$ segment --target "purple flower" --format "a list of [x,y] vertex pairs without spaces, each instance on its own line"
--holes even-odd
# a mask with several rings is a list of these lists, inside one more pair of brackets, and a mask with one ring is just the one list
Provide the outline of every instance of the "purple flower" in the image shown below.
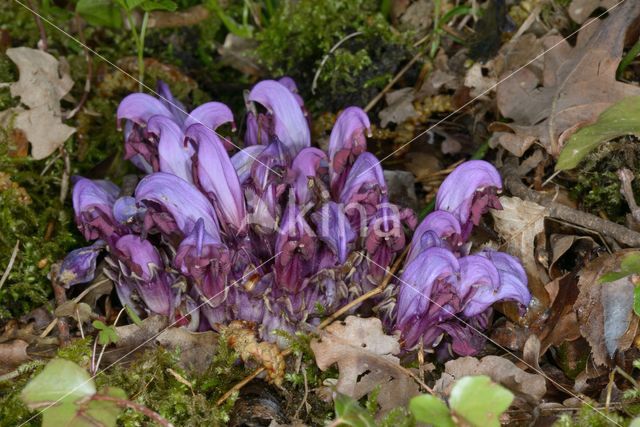
[[296,293],[304,287],[304,279],[308,277],[312,270],[313,262],[317,247],[315,235],[309,225],[303,217],[292,196],[281,220],[280,228],[275,245],[276,254],[275,263],[275,274],[277,286],[291,293]]
[[96,262],[98,257],[102,251],[106,246],[106,242],[99,240],[87,247],[77,249],[70,252],[65,258],[61,265],[58,276],[58,280],[62,283],[65,289],[77,284],[89,282],[95,278]]
[[226,246],[207,233],[204,228],[204,221],[199,218],[193,230],[180,244],[177,250],[174,261],[176,267],[186,276],[194,281],[195,288],[204,299],[206,303],[214,307],[224,302],[224,295],[227,276],[231,266],[229,250]]
[[123,232],[123,228],[118,224],[113,216],[112,211],[113,205],[119,192],[118,187],[113,184],[106,181],[94,181],[80,177],[76,177],[72,197],[76,221],[78,227],[80,231],[87,240],[94,240],[100,238],[109,241],[111,237],[119,234]]
[[430,247],[442,247],[451,250],[457,249],[461,243],[461,239],[460,235],[461,231],[459,222],[451,213],[444,211],[434,211],[425,217],[423,221],[418,226],[414,232],[406,262],[410,262],[419,253]]
[[165,107],[170,111],[173,117],[174,121],[181,125],[183,124],[187,115],[187,111],[184,105],[178,100],[174,97],[168,85],[162,80],[158,80],[157,85],[157,91],[160,97],[160,100]]
[[143,205],[147,208],[144,221],[145,227],[148,230],[155,226],[164,234],[169,235],[179,232],[183,236],[190,233],[198,220],[202,218],[205,230],[216,240],[220,240],[218,220],[215,211],[205,196],[195,187],[186,181],[174,175],[162,172],[148,175],[140,181],[136,189],[135,196],[137,203]]
[[[232,127],[232,130],[235,130],[235,124],[231,110],[224,104],[217,102],[208,102],[194,109],[186,118],[184,124],[183,129],[187,129],[194,124],[200,124],[213,131],[215,131],[224,124],[231,123]],[[235,147],[236,146],[225,138],[223,138],[218,135],[222,140],[223,145],[227,151]]]
[[316,212],[311,215],[316,227],[320,240],[325,243],[337,258],[338,262],[341,264],[345,263],[349,252],[349,248],[357,236],[352,229],[350,224],[344,212],[344,206],[331,201],[325,204]]
[[[397,315],[394,329],[401,331],[405,348],[412,349],[419,341],[421,336],[427,334],[433,326],[433,319],[428,318],[429,310],[433,300],[433,288],[439,284],[448,284],[455,280],[460,268],[457,258],[448,250],[441,248],[431,247],[420,253],[407,265],[400,278],[396,310]],[[439,311],[440,307],[436,306],[434,310]]]
[[370,267],[371,274],[375,277],[382,276],[385,272],[386,268],[390,265],[396,253],[404,249],[405,243],[405,235],[401,223],[399,210],[395,205],[385,202],[380,204],[379,208],[369,224],[364,244],[364,246],[368,253],[372,264]]
[[[386,183],[382,169],[378,160],[373,154],[366,152],[360,155],[356,160],[346,179],[345,184],[340,194],[340,202],[346,205],[353,204],[359,205],[364,209],[367,219],[376,212],[378,205],[387,191]],[[347,205],[346,211],[348,216],[353,217]],[[364,218],[359,218],[361,222]]]
[[338,117],[331,133],[329,145],[329,154],[331,173],[331,189],[334,194],[340,194],[348,173],[356,158],[361,154],[366,151],[366,144],[365,131],[370,134],[370,122],[366,113],[361,109],[357,107],[348,107]]
[[512,256],[505,253],[491,250],[483,250],[478,255],[488,259],[495,267],[499,275],[499,283],[495,286],[478,287],[472,299],[465,308],[464,312],[466,316],[472,316],[483,311],[497,301],[514,301],[520,304],[521,312],[529,305],[531,299],[531,295],[528,289],[528,282],[526,273],[519,260]]
[[482,214],[487,212],[489,208],[502,209],[496,194],[502,189],[502,183],[499,173],[490,163],[480,160],[471,160],[461,164],[444,180],[436,196],[436,209],[451,212],[461,223],[463,241],[467,239],[474,224],[478,225]]
[[131,226],[144,218],[146,211],[145,207],[139,207],[134,197],[128,196],[123,196],[116,200],[113,206],[113,216],[117,222],[124,225]]
[[158,147],[159,171],[170,173],[179,177],[188,182],[193,183],[192,172],[192,165],[191,158],[194,153],[193,147],[185,141],[185,137],[182,130],[176,122],[170,118],[164,116],[156,115],[149,119],[147,127],[147,131],[153,134],[159,138]]
[[132,284],[145,305],[151,312],[172,317],[175,302],[175,297],[171,289],[172,278],[164,269],[164,264],[157,250],[149,241],[142,239],[136,235],[124,235],[116,242],[115,248],[118,259],[123,267],[121,271],[123,280]]
[[300,151],[293,161],[289,174],[289,178],[293,185],[296,197],[297,203],[302,206],[306,204],[311,198],[310,190],[315,185],[317,186],[321,181],[318,176],[323,162],[327,160],[324,152],[314,147],[309,147]]
[[194,164],[194,174],[197,179],[197,185],[211,201],[221,222],[223,227],[228,234],[233,235],[244,232],[246,225],[246,213],[244,196],[235,170],[220,140],[211,130],[200,124],[194,124],[187,129],[186,133],[188,138],[194,141],[197,148],[197,155]]
[[267,109],[273,123],[272,128],[272,132],[277,139],[282,142],[289,152],[292,158],[302,149],[310,146],[310,134],[308,124],[298,102],[293,94],[284,85],[272,80],[264,80],[255,85],[249,94],[248,101],[255,102],[262,105]]
[[255,160],[259,157],[266,147],[261,145],[253,145],[241,150],[232,156],[230,160],[236,172],[240,184],[244,185],[246,181],[250,178],[252,166]]
[[[464,298],[468,301],[465,307],[465,311],[471,306],[477,306],[476,299],[479,294],[482,294],[485,289],[491,291],[498,288],[500,281],[498,270],[490,260],[484,257],[477,255],[469,255],[459,259],[460,271],[460,279],[457,288],[460,297]],[[470,316],[480,313],[493,304],[495,300],[478,310],[474,310],[470,313],[464,312]]]

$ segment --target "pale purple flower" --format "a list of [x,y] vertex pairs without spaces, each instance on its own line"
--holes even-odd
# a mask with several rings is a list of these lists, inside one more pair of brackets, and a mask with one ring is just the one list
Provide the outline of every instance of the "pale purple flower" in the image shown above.
[[472,160],[463,163],[454,169],[442,183],[436,197],[436,209],[450,212],[458,219],[462,227],[462,236],[465,241],[470,233],[473,225],[478,225],[482,214],[487,212],[489,208],[502,209],[496,194],[502,189],[502,183],[499,173],[492,164],[482,160]]
[[330,137],[328,154],[329,154],[331,177],[331,189],[334,194],[340,194],[348,173],[356,158],[361,154],[366,151],[366,134],[370,134],[370,122],[366,113],[361,109],[357,107],[348,107],[339,115],[333,128]]
[[264,151],[266,147],[262,145],[253,145],[239,151],[230,158],[231,162],[236,172],[240,184],[244,185],[246,181],[250,178],[252,166],[254,162],[260,155]]
[[296,197],[297,203],[302,206],[311,200],[312,194],[311,190],[316,187],[321,183],[319,172],[323,163],[326,162],[326,156],[324,152],[314,147],[309,147],[300,151],[293,161],[289,173],[289,178],[293,185]]
[[325,204],[316,212],[312,216],[319,237],[330,249],[337,258],[338,262],[342,264],[345,262],[350,251],[351,246],[357,236],[353,230],[344,212],[344,206],[331,201]]
[[69,288],[74,285],[89,282],[94,279],[95,275],[97,258],[106,247],[106,243],[98,239],[95,243],[87,247],[77,249],[72,251],[66,256],[61,265],[58,275],[58,280],[62,283],[65,288]]
[[298,102],[295,97],[287,87],[273,80],[264,80],[255,85],[249,94],[248,101],[255,102],[266,108],[273,122],[273,128],[272,132],[277,139],[282,142],[293,158],[302,149],[310,146],[310,133],[308,123]]
[[163,233],[169,235],[179,232],[183,236],[190,233],[198,219],[202,219],[204,223],[204,229],[214,238],[220,241],[220,236],[218,220],[213,207],[205,196],[193,185],[174,175],[162,172],[148,175],[141,180],[136,189],[135,196],[137,203],[143,205],[147,208],[144,221],[146,230],[156,227]]
[[201,124],[194,124],[187,129],[186,134],[189,139],[193,141],[197,149],[197,155],[194,164],[194,173],[197,180],[197,185],[209,199],[213,205],[225,231],[231,235],[236,235],[244,232],[246,224],[246,213],[244,196],[235,170],[226,152],[220,139],[210,130]]
[[107,181],[95,181],[80,177],[75,177],[72,199],[75,213],[76,224],[86,240],[94,240],[100,238],[109,241],[112,237],[123,233],[124,229],[113,217],[112,209],[119,191],[118,187]]

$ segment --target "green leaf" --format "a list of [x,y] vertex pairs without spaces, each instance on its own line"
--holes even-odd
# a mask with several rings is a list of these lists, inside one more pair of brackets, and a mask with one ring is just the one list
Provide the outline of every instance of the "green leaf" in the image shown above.
[[471,425],[479,427],[500,427],[499,416],[508,409],[513,400],[514,396],[510,391],[500,385],[495,383],[487,376],[470,376],[458,380],[451,391],[449,402],[452,411],[456,416],[461,418]]
[[118,342],[119,338],[116,330],[114,326],[107,326],[101,320],[96,320],[91,324],[99,331],[98,336],[98,343],[102,345],[106,345]]
[[[122,410],[118,405],[113,402],[91,400],[86,407],[81,413],[84,418],[89,418],[88,422],[94,421],[99,421],[100,425],[107,427],[112,427],[116,425],[117,419]],[[99,394],[113,397],[121,399],[127,399],[126,393],[122,389],[115,387],[108,387],[101,390]],[[95,425],[95,422],[94,423],[89,425]]]
[[621,262],[620,267],[620,271],[616,272],[610,272],[606,273],[599,278],[600,283],[605,283],[615,281],[632,274],[640,274],[640,252],[635,251],[625,255]]
[[634,295],[633,310],[637,316],[640,316],[640,286],[636,286],[634,290]]
[[76,12],[91,25],[115,28],[120,28],[122,25],[122,20],[119,8],[110,0],[79,0],[76,6]]
[[376,425],[375,421],[366,409],[362,408],[356,400],[346,395],[338,394],[334,400],[336,416],[340,423],[336,424],[354,427],[375,427]]
[[49,405],[55,402],[66,403],[72,403],[84,398],[90,397],[96,393],[95,383],[86,371],[76,364],[70,361],[63,359],[53,359],[43,370],[42,372],[29,382],[21,394],[22,400],[32,409]]
[[134,323],[136,326],[141,327],[142,325],[142,321],[135,311],[128,305],[125,304],[125,308],[127,313],[130,318]]
[[455,423],[451,417],[449,409],[441,399],[431,395],[421,395],[412,398],[409,404],[409,409],[417,421],[423,423],[432,425],[435,427],[455,427]]
[[640,135],[640,96],[626,97],[616,104],[605,110],[594,124],[585,127],[576,132],[569,140],[560,154],[555,167],[556,171],[566,170],[575,168],[583,158],[600,144],[618,137],[630,134],[636,135]]
[[170,0],[147,0],[142,2],[141,6],[144,11],[149,12],[155,10],[160,10],[173,12],[177,9],[177,5],[174,1]]

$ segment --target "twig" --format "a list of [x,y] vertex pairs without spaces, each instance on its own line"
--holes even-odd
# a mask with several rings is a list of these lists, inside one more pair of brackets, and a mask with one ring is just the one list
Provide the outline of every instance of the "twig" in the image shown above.
[[633,218],[636,222],[640,222],[640,208],[637,204],[635,198],[632,187],[632,182],[634,178],[633,174],[628,168],[622,168],[616,172],[621,182],[621,189],[620,191],[626,200],[631,212]]
[[142,414],[146,416],[160,425],[166,427],[173,427],[173,424],[156,412],[144,406],[128,400],[104,395],[96,394],[91,397],[91,400],[98,401],[102,401],[111,402],[123,408],[131,409]]
[[[57,307],[62,306],[67,300],[64,288],[58,283],[58,279],[59,265],[54,264],[51,269],[50,276],[56,304]],[[69,334],[69,327],[65,318],[57,318],[57,323],[59,335],[59,339],[60,347],[63,347],[67,345],[70,339]]]
[[19,246],[20,242],[21,241],[17,240],[11,255],[10,259],[6,268],[1,278],[0,279],[0,288],[1,290],[6,280],[7,280],[12,269],[19,250]]
[[40,39],[38,43],[38,48],[41,50],[46,52],[48,48],[48,41],[46,31],[39,14],[37,3],[30,0],[27,0],[29,6],[34,12],[33,14],[40,33]]
[[195,25],[207,19],[211,14],[209,9],[203,5],[197,5],[186,9],[171,12],[163,11],[155,11],[151,12],[149,17],[148,28],[154,28],[159,29],[168,28],[172,28]]
[[624,56],[619,65],[616,72],[616,78],[620,79],[626,69],[640,53],[640,38],[632,47],[626,55]]
[[365,112],[369,112],[382,98],[393,86],[413,65],[419,59],[424,55],[422,51],[416,54],[394,77],[382,90],[382,91],[375,96],[367,105],[364,109]]
[[509,190],[512,195],[535,202],[545,207],[549,208],[549,216],[593,230],[600,232],[603,235],[613,239],[624,245],[631,247],[640,247],[640,233],[634,231],[626,227],[584,212],[569,207],[553,201],[536,191],[528,188],[524,185],[516,172],[516,167],[512,164],[506,164],[502,169],[505,188]]
[[[317,329],[319,331],[325,328],[335,320],[358,304],[381,293],[386,287],[397,270],[408,252],[408,246],[394,263],[383,279],[380,285],[342,307],[320,323]],[[237,383],[220,398],[216,403],[217,407],[225,401],[236,391],[238,391],[252,380],[265,371],[265,367],[260,367],[244,379]],[[405,369],[406,373],[414,379],[427,390],[431,390],[424,383],[415,376],[412,372]],[[280,354],[285,357],[292,353],[292,349],[288,348]]]
[[79,22],[79,17],[76,13],[75,19],[79,38],[83,45],[84,52],[85,58],[87,62],[87,75],[85,80],[84,91],[80,100],[74,109],[68,112],[64,118],[69,119],[73,117],[79,112],[86,102],[89,96],[91,89],[91,83],[93,72],[93,63],[92,58],[88,49],[86,46],[86,42],[82,28]]
[[68,193],[69,188],[69,184],[71,172],[71,163],[69,153],[62,146],[62,153],[64,161],[64,167],[61,179],[60,192],[59,199],[61,204],[64,204],[64,202]]
[[312,94],[315,94],[316,87],[317,85],[317,81],[324,66],[329,58],[333,53],[337,49],[345,42],[352,38],[364,34],[360,31],[349,34],[337,42],[323,58],[315,74],[313,79],[311,88]]
[[[305,404],[306,403],[308,404],[307,400],[308,396],[309,389],[308,388],[308,381],[306,371],[306,369],[302,369],[302,371],[304,382],[304,393],[303,398],[294,415],[294,419],[298,419],[301,411]],[[308,406],[307,408],[307,414],[308,412]]]

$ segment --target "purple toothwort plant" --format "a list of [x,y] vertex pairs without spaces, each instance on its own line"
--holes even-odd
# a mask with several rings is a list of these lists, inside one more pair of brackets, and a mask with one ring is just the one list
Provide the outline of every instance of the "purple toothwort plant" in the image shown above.
[[[139,92],[126,97],[118,108],[117,119],[124,132],[125,156],[145,173],[131,195],[109,182],[76,178],[72,197],[78,227],[86,239],[96,243],[70,253],[62,266],[66,287],[92,280],[100,252],[106,253],[106,273],[114,282],[119,299],[140,314],[161,314],[193,330],[216,330],[233,319],[258,323],[263,340],[276,340],[275,329],[293,332],[305,323],[315,325],[323,314],[330,313],[376,286],[410,241],[406,233],[417,227],[414,212],[389,202],[387,187],[379,160],[365,148],[371,122],[359,107],[348,107],[338,117],[326,152],[311,146],[309,118],[294,81],[288,78],[258,82],[247,95],[246,127],[240,149],[216,130],[229,123],[235,131],[234,118],[228,107],[216,102],[205,103],[188,113],[164,84],[159,84],[160,99]],[[481,343],[469,328],[486,328],[494,301],[511,300],[527,305],[529,298],[524,271],[517,260],[505,254],[485,250],[469,256],[468,234],[487,209],[500,207],[496,194],[502,185],[496,170],[489,163],[474,161],[460,165],[443,184],[437,198],[437,209],[419,225],[411,240],[407,263],[392,296],[397,302],[388,323],[401,332],[406,349],[422,343],[429,348],[450,340],[454,353],[471,355]]]
[[485,343],[483,332],[491,315],[493,304],[500,301],[515,301],[523,311],[532,298],[527,287],[527,277],[519,261],[508,254],[486,249],[476,254],[468,254],[470,245],[467,241],[474,225],[479,223],[481,215],[490,208],[502,208],[496,195],[501,187],[500,176],[492,165],[484,161],[477,160],[461,164],[444,181],[437,194],[436,205],[437,210],[428,215],[416,229],[409,250],[406,266],[398,281],[397,302],[391,316],[394,329],[400,331],[404,348],[411,349],[422,343],[425,349],[435,349],[449,354],[472,355],[480,351]]

